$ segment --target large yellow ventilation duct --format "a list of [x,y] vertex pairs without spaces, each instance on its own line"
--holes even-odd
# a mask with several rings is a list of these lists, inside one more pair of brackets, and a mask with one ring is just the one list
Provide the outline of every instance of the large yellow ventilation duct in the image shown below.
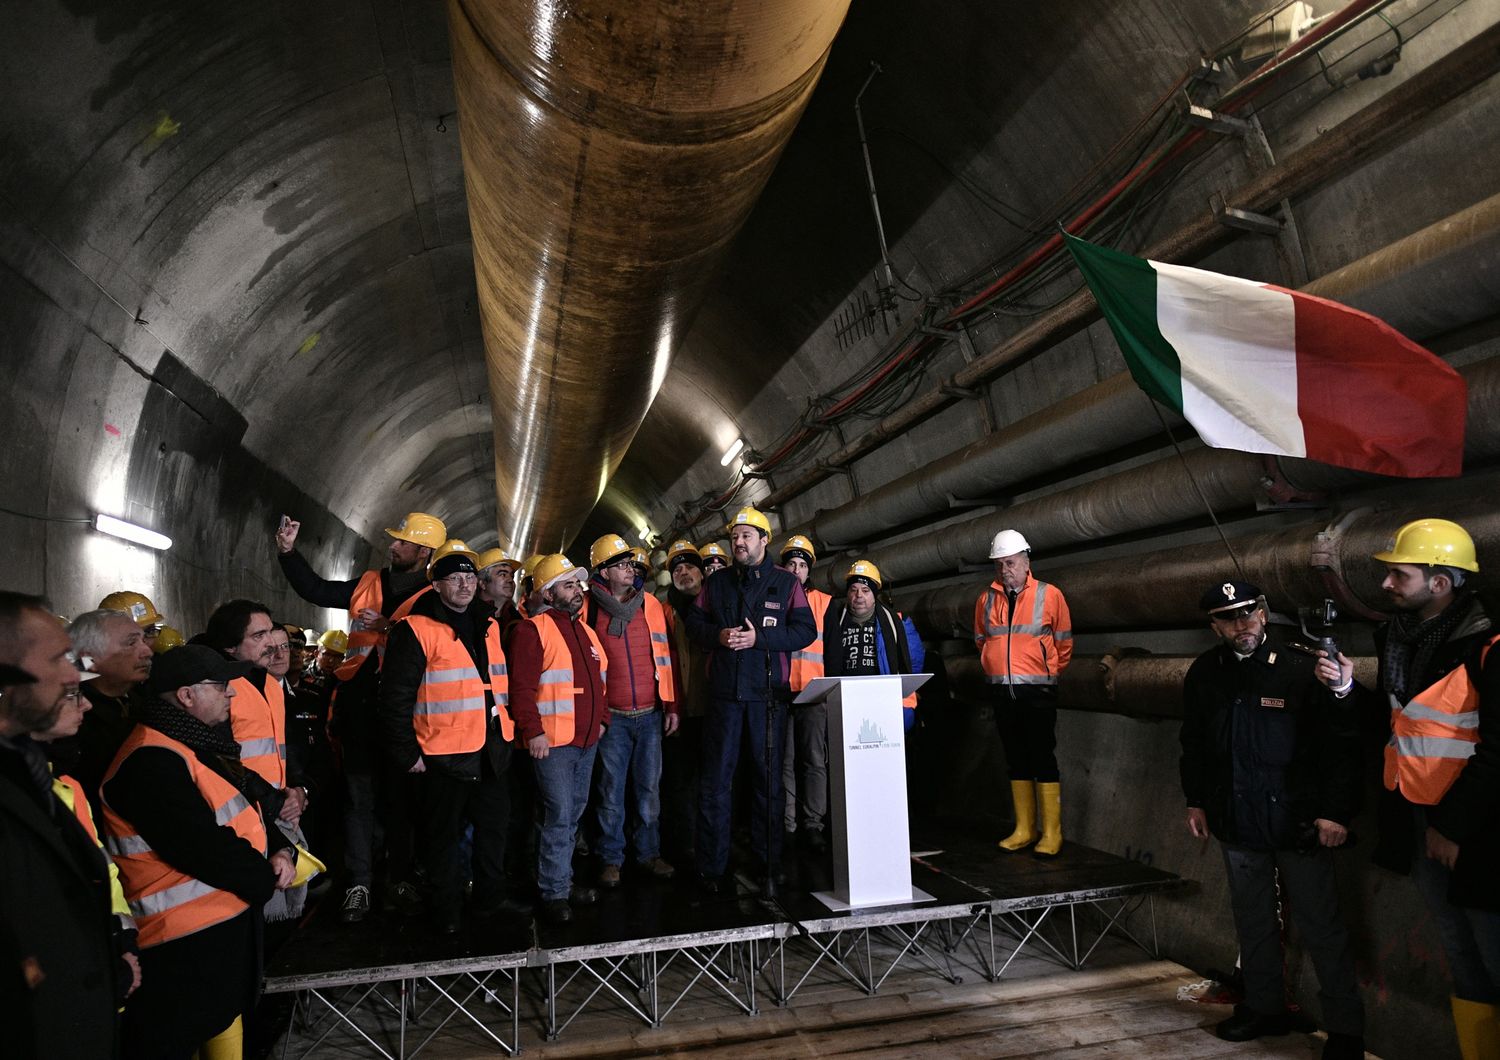
[[747,217],[815,86],[849,0],[449,0],[453,61],[480,307],[493,408],[500,540],[523,552],[555,550],[570,543],[619,464],[667,372],[674,349],[732,239]]

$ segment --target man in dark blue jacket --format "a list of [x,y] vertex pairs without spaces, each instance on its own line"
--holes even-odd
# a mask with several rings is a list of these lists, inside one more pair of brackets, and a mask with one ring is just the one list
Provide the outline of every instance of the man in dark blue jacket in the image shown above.
[[[753,854],[773,873],[780,853],[780,828],[767,837],[768,808],[775,823],[783,818],[781,774],[791,653],[813,642],[817,627],[800,582],[792,573],[774,565],[766,552],[771,537],[769,520],[761,512],[749,507],[741,509],[728,527],[735,565],[709,575],[695,604],[686,613],[691,637],[708,651],[709,704],[704,725],[697,868],[707,890],[719,891],[729,862],[731,790],[742,738],[747,739],[757,767],[752,775],[753,802],[751,830]],[[768,711],[771,748],[767,748]]]

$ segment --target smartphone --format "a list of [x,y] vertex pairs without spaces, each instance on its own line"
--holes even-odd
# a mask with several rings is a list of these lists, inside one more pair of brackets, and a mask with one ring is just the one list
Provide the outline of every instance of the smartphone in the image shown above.
[[288,527],[291,521],[289,515],[283,514],[280,519],[279,527],[279,531],[285,531]]

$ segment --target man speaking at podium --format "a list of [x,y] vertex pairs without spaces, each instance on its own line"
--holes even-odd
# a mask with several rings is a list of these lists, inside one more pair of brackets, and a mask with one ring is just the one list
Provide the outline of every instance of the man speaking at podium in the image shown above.
[[[731,790],[743,735],[754,760],[751,832],[753,853],[772,874],[780,852],[784,794],[781,779],[791,653],[813,642],[817,627],[801,584],[792,573],[774,565],[767,553],[771,537],[770,521],[758,509],[741,508],[728,528],[735,564],[709,575],[695,604],[686,612],[691,636],[709,652],[709,702],[704,724],[702,772],[697,867],[705,889],[713,893],[721,889],[729,858]],[[768,809],[777,825],[767,836]]]

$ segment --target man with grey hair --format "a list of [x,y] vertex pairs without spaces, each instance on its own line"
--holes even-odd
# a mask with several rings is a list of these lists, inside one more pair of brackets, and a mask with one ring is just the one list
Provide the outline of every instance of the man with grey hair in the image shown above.
[[80,782],[92,805],[98,806],[99,787],[105,772],[139,716],[143,685],[150,672],[154,652],[143,630],[129,613],[120,610],[99,609],[81,614],[67,627],[73,649],[83,668],[99,676],[83,686],[82,693],[91,705],[76,736],[58,741],[60,753],[75,759],[70,771]]
[[80,690],[69,639],[48,605],[39,597],[0,590],[0,867],[0,968],[0,1012],[5,1013],[6,1055],[111,1057],[116,1055],[116,1008],[128,986],[114,952],[108,875],[103,853],[54,794],[45,754],[31,736],[51,728]]

